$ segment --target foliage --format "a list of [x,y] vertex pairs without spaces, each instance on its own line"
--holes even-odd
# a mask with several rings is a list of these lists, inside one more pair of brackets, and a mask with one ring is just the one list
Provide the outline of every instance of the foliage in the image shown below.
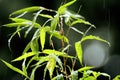
[[[46,78],[46,73],[48,69],[49,75],[51,80],[65,80],[63,79],[70,80],[96,80],[98,76],[100,76],[101,75],[110,77],[108,74],[99,72],[96,72],[89,69],[93,69],[95,67],[90,66],[86,66],[83,64],[82,57],[83,53],[82,48],[82,43],[87,40],[97,40],[108,44],[109,45],[111,44],[107,41],[99,37],[91,35],[87,35],[87,33],[91,28],[95,28],[95,26],[89,22],[84,19],[81,15],[71,13],[68,9],[68,7],[72,5],[77,0],[73,0],[69,2],[60,6],[58,9],[59,10],[53,10],[38,6],[35,6],[22,9],[16,11],[10,14],[10,18],[12,21],[12,23],[6,24],[3,26],[12,27],[16,27],[16,31],[13,34],[8,41],[9,46],[10,48],[10,43],[12,38],[17,34],[20,36],[20,31],[24,29],[28,29],[25,32],[25,38],[28,34],[34,27],[36,30],[33,35],[32,38],[25,48],[21,56],[11,61],[14,62],[19,61],[23,61],[22,64],[22,70],[15,67],[3,60],[2,61],[6,66],[24,76],[25,76],[25,78],[30,80],[34,80],[36,70],[42,66],[45,65],[44,72],[43,80]],[[69,34],[70,29],[71,29],[78,33],[82,35],[82,38],[78,41],[74,43],[75,45],[76,56],[72,56],[67,53],[69,53],[69,49],[72,45],[69,40],[67,34]],[[74,70],[74,65],[71,66],[66,64],[67,59],[71,59],[74,63],[75,62],[78,60],[82,66],[82,67],[78,68],[80,69]],[[83,24],[88,26],[88,29],[84,32],[80,31],[73,26],[77,24]],[[60,41],[61,41],[61,48],[57,50],[56,50],[54,46],[53,37]],[[46,37],[47,34],[49,34],[49,46],[50,44],[52,48],[50,49],[45,49]],[[27,13],[33,13],[33,19],[31,20],[29,20],[22,17]],[[42,18],[40,17],[47,19],[43,24],[38,23],[37,20],[38,18]],[[44,11],[53,13],[56,15],[51,15],[43,13]],[[30,74],[28,74],[28,71],[30,67],[32,69]],[[80,76],[79,78],[78,73],[82,73],[83,75],[81,78]],[[69,28],[67,32],[64,31],[65,27]],[[118,79],[119,76],[114,79],[114,80],[118,80]],[[69,71],[67,73],[67,69],[68,67]],[[32,62],[35,62],[33,65]]]

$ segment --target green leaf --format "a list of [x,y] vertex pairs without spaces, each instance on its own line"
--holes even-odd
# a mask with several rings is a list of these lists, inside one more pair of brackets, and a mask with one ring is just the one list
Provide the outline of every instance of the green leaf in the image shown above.
[[59,21],[59,14],[56,14],[52,20],[51,23],[51,29],[53,32],[56,28]]
[[39,16],[41,16],[45,18],[53,19],[53,17],[49,15],[45,14],[39,14]]
[[112,80],[120,80],[120,75],[118,75]]
[[[11,20],[17,23],[31,23],[32,26],[33,22],[33,21],[22,18],[10,18]],[[34,24],[34,27],[39,28],[42,26],[38,23],[36,21]]]
[[78,80],[78,71],[73,71],[71,72],[72,80]]
[[40,50],[39,49],[38,39],[33,39],[35,40],[32,40],[30,45],[32,52],[36,53]]
[[46,37],[46,32],[44,28],[43,27],[40,31],[40,40],[42,49],[43,51],[45,43]]
[[55,68],[56,64],[56,60],[54,55],[50,55],[49,58],[49,60],[46,66],[49,72],[50,76],[51,80],[52,78],[53,72]]
[[107,41],[97,36],[89,35],[90,36],[84,36],[81,40],[81,44],[83,41],[90,40],[94,40],[92,39],[100,41],[107,43],[110,47],[110,43]]
[[35,74],[35,72],[39,66],[35,66],[37,67],[33,68],[30,76],[30,80],[34,80]]
[[63,74],[59,74],[61,75],[58,75],[51,79],[54,80],[64,80],[64,78]]
[[24,22],[20,23],[11,23],[3,25],[3,26],[10,27],[15,27],[24,26],[31,25],[31,23],[27,23]]
[[41,57],[34,57],[33,61],[34,60],[39,61],[34,65],[37,66],[35,65],[40,65],[45,62],[49,60],[49,56],[44,56],[46,57],[39,56]]
[[53,32],[50,31],[46,31],[53,36],[58,39],[63,40],[67,43],[69,43],[69,41],[67,37],[62,35],[57,31],[51,31]]
[[96,27],[89,22],[82,19],[78,19],[74,21],[73,21],[71,25],[72,25],[72,26],[76,24],[81,23],[88,25],[92,25],[90,26]]
[[17,72],[22,75],[28,78],[28,77],[24,72],[19,69],[15,67],[3,60],[1,61],[8,67],[14,71]]
[[95,68],[90,66],[86,66],[84,67],[83,67],[79,69],[78,68],[78,72],[82,72],[88,70]]
[[75,1],[76,3],[76,0],[73,0],[63,5],[58,8],[58,13],[60,14],[64,14],[68,6],[72,5]]
[[11,61],[14,62],[15,61],[19,61],[31,56],[35,55],[35,53],[31,52],[27,52],[29,53],[26,53],[19,57]]
[[49,49],[45,49],[44,51],[43,49],[43,53],[48,54],[55,54],[56,56],[60,56],[70,58],[75,58],[72,56],[70,56],[63,52],[58,51]]
[[39,6],[31,6],[33,7],[29,7],[18,10],[10,14],[10,16],[23,13],[26,12],[32,12],[37,11],[41,9],[43,9]]
[[81,43],[80,42],[76,42],[75,44],[75,48],[77,55],[78,58],[82,66],[82,57],[83,53]]

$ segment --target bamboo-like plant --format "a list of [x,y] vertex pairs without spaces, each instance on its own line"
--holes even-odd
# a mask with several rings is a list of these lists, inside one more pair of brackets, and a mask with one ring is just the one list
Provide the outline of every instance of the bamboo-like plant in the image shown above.
[[[29,7],[22,9],[16,11],[10,14],[10,20],[12,20],[12,23],[6,24],[3,26],[12,27],[16,27],[16,30],[9,39],[8,42],[9,47],[10,47],[10,43],[12,38],[17,34],[20,36],[20,31],[25,29],[25,37],[29,34],[34,27],[35,29],[35,31],[30,41],[26,46],[21,56],[11,61],[14,62],[19,61],[23,61],[21,65],[23,69],[19,69],[7,62],[3,60],[2,61],[6,66],[24,76],[25,76],[25,79],[34,80],[35,78],[35,73],[37,69],[44,65],[45,66],[43,75],[44,73],[43,80],[47,79],[46,78],[46,73],[47,69],[49,71],[49,75],[51,80],[96,80],[98,76],[102,75],[110,78],[110,76],[108,74],[99,72],[96,72],[90,69],[95,68],[91,66],[85,66],[83,63],[82,58],[83,52],[82,47],[82,43],[86,41],[87,40],[97,40],[106,43],[110,46],[110,43],[107,41],[99,37],[87,34],[88,32],[91,28],[95,28],[95,26],[89,22],[85,20],[82,16],[78,14],[72,13],[68,10],[68,7],[72,5],[77,0],[73,0],[69,2],[62,5],[58,8],[58,10],[47,9],[47,8],[39,6],[35,6]],[[71,28],[73,30],[82,36],[80,36],[81,39],[73,44],[75,44],[75,49],[76,53],[75,56],[72,56],[67,53],[70,53],[69,50],[70,47],[73,46],[70,42],[69,37],[68,39],[67,33],[68,35]],[[84,32],[80,31],[75,27],[73,26],[77,24],[83,24],[88,26],[88,29]],[[53,37],[62,42],[61,43],[60,49],[58,49],[56,50],[54,46]],[[45,48],[46,38],[46,34],[49,34],[49,44],[52,48],[51,49],[47,49]],[[22,17],[27,14],[25,13],[33,13],[33,18],[32,21]],[[75,70],[74,68],[76,60],[79,61],[82,67],[79,67],[79,68]],[[42,24],[41,24],[36,20],[39,18],[43,18],[48,19]],[[71,59],[72,63],[72,66],[66,64],[67,60],[67,59]],[[44,11],[53,13],[56,15],[51,15],[43,13]],[[82,73],[83,75],[82,77],[78,77],[78,73]],[[29,75],[28,73],[28,69],[30,68],[32,69]],[[67,32],[65,32],[65,27],[67,27]],[[32,64],[33,60],[36,63]],[[116,80],[118,80],[118,78],[113,79]],[[68,71],[69,69],[69,72],[66,71]],[[41,55],[42,53],[42,57]]]

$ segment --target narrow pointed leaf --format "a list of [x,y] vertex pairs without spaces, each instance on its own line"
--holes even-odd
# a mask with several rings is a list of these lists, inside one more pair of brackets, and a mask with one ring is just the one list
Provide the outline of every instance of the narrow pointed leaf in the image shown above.
[[[11,20],[17,23],[22,23],[31,24],[32,26],[33,22],[33,21],[27,19],[21,18],[10,18]],[[42,26],[36,22],[35,21],[34,26],[38,28]]]
[[44,51],[43,49],[43,53],[48,54],[55,54],[55,55],[64,57],[71,58],[75,58],[72,56],[70,56],[63,52],[58,51],[49,49],[45,49]]
[[52,20],[51,23],[51,29],[53,32],[56,28],[59,21],[59,14],[56,14]]
[[40,50],[39,49],[38,39],[33,39],[35,40],[32,40],[30,45],[32,52],[36,53]]
[[32,6],[34,7],[29,7],[21,9],[16,11],[9,15],[11,16],[16,14],[20,14],[26,12],[32,12],[40,10],[42,8],[39,6]]
[[76,24],[81,23],[89,25],[91,25],[91,23],[89,23],[89,22],[82,19],[77,19],[79,20],[76,20],[72,22],[72,26]]
[[95,68],[91,66],[86,66],[84,67],[83,67],[79,69],[78,68],[78,72],[82,72],[88,70]]
[[49,15],[45,14],[39,14],[39,16],[43,16],[41,17],[52,19],[53,17]]
[[35,53],[31,52],[27,52],[29,53],[26,53],[19,57],[13,60],[12,59],[12,63],[14,61],[19,61],[31,56],[35,55]]
[[83,53],[81,43],[80,42],[76,42],[75,44],[75,48],[77,55],[78,58],[82,66],[82,57]]
[[40,31],[40,39],[42,50],[44,49],[45,42],[46,36],[46,32],[43,27]]
[[28,77],[24,72],[19,69],[15,67],[3,60],[1,61],[8,67],[14,71],[28,78]]

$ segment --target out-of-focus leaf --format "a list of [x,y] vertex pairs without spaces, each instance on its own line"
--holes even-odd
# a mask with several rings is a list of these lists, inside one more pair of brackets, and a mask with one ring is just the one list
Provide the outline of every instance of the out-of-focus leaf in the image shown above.
[[72,79],[73,80],[78,80],[78,71],[73,71],[73,69],[71,73]]
[[107,41],[97,36],[90,35],[88,36],[84,36],[81,40],[81,42],[88,40],[92,40],[92,39],[104,42],[108,44],[110,47],[110,43]]
[[79,69],[78,68],[78,72],[81,72],[92,69],[93,68],[95,68],[90,66],[86,66],[84,67],[83,67]]
[[71,29],[83,35],[84,33],[83,32],[79,30],[74,27],[70,27]]
[[28,77],[24,72],[19,69],[15,67],[3,60],[1,61],[8,67],[14,71],[17,72],[22,75],[28,78]]
[[82,66],[82,57],[83,53],[81,43],[80,42],[76,42],[75,44],[75,48],[77,55],[78,58]]
[[118,75],[112,80],[120,80],[120,75]]
[[54,80],[64,80],[64,78],[63,74],[59,74],[61,75],[58,75],[51,79]]
[[61,14],[65,14],[65,12],[68,6],[72,5],[75,1],[76,3],[76,0],[73,0],[63,5],[58,8],[58,13]]
[[50,76],[51,80],[52,78],[53,72],[56,65],[56,60],[54,55],[50,55],[49,58],[49,60],[46,66],[49,72]]
[[39,16],[41,16],[45,18],[53,19],[54,18],[50,15],[44,14],[39,14]]
[[31,6],[33,7],[29,7],[18,10],[10,14],[10,16],[17,14],[20,14],[26,12],[32,12],[37,11],[41,9],[44,9],[39,6]]
[[35,55],[35,53],[31,52],[27,52],[29,53],[26,53],[19,57],[13,60],[12,59],[12,63],[14,61],[19,61],[31,56]]
[[46,32],[43,27],[40,31],[40,40],[42,49],[43,51],[45,43],[46,37]]
[[52,20],[51,23],[51,29],[53,32],[56,28],[59,21],[59,14],[56,14]]

